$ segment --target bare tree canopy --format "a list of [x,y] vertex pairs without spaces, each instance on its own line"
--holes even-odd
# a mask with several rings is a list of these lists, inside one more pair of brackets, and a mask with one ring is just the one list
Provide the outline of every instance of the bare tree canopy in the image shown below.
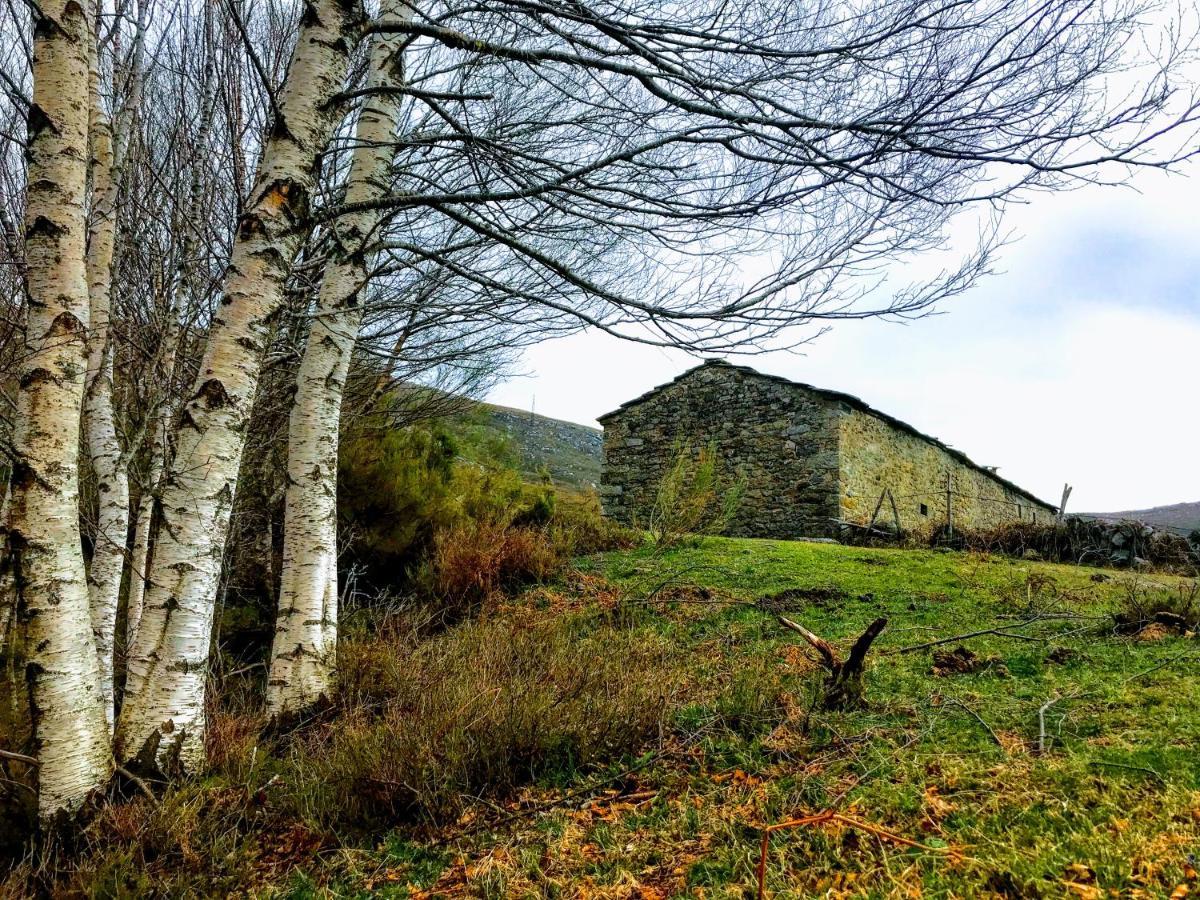
[[[1012,197],[1097,180],[1120,181],[1136,166],[1170,167],[1196,152],[1197,96],[1185,73],[1193,61],[1195,27],[1142,0],[1011,2],[700,2],[688,4],[519,2],[418,7],[411,21],[369,25],[369,30],[403,31],[412,41],[406,55],[412,116],[399,142],[391,196],[357,204],[333,204],[315,213],[320,222],[367,207],[391,209],[388,248],[398,265],[436,264],[486,290],[498,289],[623,336],[703,350],[735,348],[767,340],[794,323],[889,314],[911,315],[966,287],[985,270],[999,231],[992,226],[950,271],[887,292],[875,289],[883,266],[943,246],[952,215],[977,205],[993,220]],[[456,247],[470,248],[470,264],[454,257]]]

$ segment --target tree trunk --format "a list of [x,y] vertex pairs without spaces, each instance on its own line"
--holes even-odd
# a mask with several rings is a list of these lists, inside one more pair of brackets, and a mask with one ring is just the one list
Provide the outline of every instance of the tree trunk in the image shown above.
[[150,457],[145,484],[139,501],[131,545],[129,582],[126,605],[126,628],[125,645],[128,649],[133,645],[141,617],[150,557],[151,532],[155,501],[159,491],[165,467],[166,437],[169,415],[165,408],[158,413],[158,420],[152,426]]
[[10,537],[20,617],[28,635],[28,659],[25,666],[39,768],[39,812],[44,820],[74,810],[107,781],[112,762],[89,609],[89,595],[80,540],[78,463],[87,356],[86,346],[89,300],[85,261],[90,27],[85,9],[77,0],[50,0],[42,3],[33,43],[33,98],[28,117],[29,132],[26,230],[29,305],[26,329],[26,354],[20,369],[21,415],[14,436],[16,452],[12,486]]
[[112,277],[116,229],[116,213],[120,176],[128,139],[125,116],[119,117],[120,147],[114,147],[114,129],[101,104],[97,52],[94,39],[89,54],[91,69],[89,79],[90,124],[89,131],[92,201],[86,261],[90,307],[90,325],[84,411],[84,431],[89,458],[96,481],[98,501],[93,554],[87,571],[92,627],[98,657],[100,689],[105,702],[107,723],[111,733],[114,714],[114,654],[117,614],[128,539],[129,513],[128,472],[117,436],[113,398],[113,359],[110,328]]
[[298,248],[315,180],[315,161],[328,142],[338,115],[330,100],[342,87],[361,18],[359,5],[351,0],[315,0],[305,5],[296,46],[252,193],[239,223],[221,303],[214,318],[192,395],[185,405],[161,498],[162,524],[156,537],[141,619],[127,663],[126,693],[117,732],[118,757],[161,772],[191,771],[202,761],[205,724],[204,687],[209,657],[216,590],[250,407],[255,393],[270,322],[281,306],[289,265]]
[[[336,512],[336,483],[341,405],[351,357],[361,321],[361,305],[356,301],[367,279],[367,243],[374,238],[381,218],[377,212],[364,212],[339,219],[301,363],[297,373],[296,392],[289,421],[288,482],[285,498],[283,559],[278,608],[267,686],[267,708],[274,716],[297,712],[331,693],[337,642],[338,596]],[[345,203],[352,204],[387,196],[400,103],[397,93],[368,94],[357,122],[355,144],[347,179]],[[403,80],[401,35],[376,34],[371,46],[367,89],[398,85]],[[384,0],[381,17],[409,19],[412,9],[398,0]]]

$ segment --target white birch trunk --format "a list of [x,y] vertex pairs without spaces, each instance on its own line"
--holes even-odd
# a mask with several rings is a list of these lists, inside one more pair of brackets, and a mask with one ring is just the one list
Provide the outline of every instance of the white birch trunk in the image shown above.
[[[165,468],[167,431],[170,419],[170,407],[164,402],[157,413],[156,420],[152,427],[150,457],[145,484],[138,506],[130,552],[130,573],[126,604],[126,647],[132,647],[141,620],[150,555],[151,529],[155,500],[160,490]],[[169,372],[172,366],[168,365],[164,369]]]
[[91,170],[93,200],[86,259],[90,307],[90,327],[84,417],[86,445],[97,486],[98,504],[93,553],[88,571],[89,599],[93,632],[98,658],[100,687],[106,706],[106,715],[111,732],[114,714],[114,651],[117,614],[128,532],[129,500],[128,477],[117,436],[113,400],[113,365],[110,328],[112,267],[114,258],[116,230],[115,215],[123,150],[114,152],[113,129],[100,101],[98,63],[93,39],[90,60],[92,68],[89,81]]
[[117,756],[163,772],[192,771],[202,761],[205,725],[204,687],[208,664],[217,585],[248,416],[257,383],[270,321],[281,305],[288,268],[302,238],[300,227],[314,186],[314,162],[332,135],[336,114],[331,98],[341,89],[360,20],[360,6],[351,0],[315,0],[306,4],[286,83],[279,96],[279,116],[264,149],[255,185],[239,225],[221,303],[215,315],[192,395],[185,405],[161,500],[163,521],[156,538],[141,619],[127,663],[126,693],[117,731]]
[[[349,365],[361,321],[361,306],[356,300],[367,279],[366,243],[374,239],[380,218],[377,212],[364,212],[340,218],[335,224],[336,233],[297,376],[296,392],[289,421],[288,478],[285,500],[283,556],[278,609],[267,683],[267,706],[273,716],[297,712],[331,694],[337,644],[338,600],[336,508],[336,485],[340,411]],[[345,201],[349,205],[387,196],[401,99],[394,92],[367,96],[357,122],[355,144],[347,177]],[[402,80],[402,36],[378,34],[374,37],[369,61],[367,88],[398,86]],[[397,0],[384,0],[381,17],[410,17],[412,9]]]
[[45,0],[35,30],[33,50],[33,101],[29,111],[28,184],[26,226],[29,307],[26,329],[26,355],[20,369],[21,417],[14,436],[17,458],[13,472],[10,539],[17,577],[19,612],[29,640],[25,675],[30,692],[39,776],[39,813],[46,820],[75,809],[108,780],[111,757],[92,629],[78,515],[80,422],[85,386],[89,301],[85,262],[89,53],[90,29],[85,8],[76,0]]

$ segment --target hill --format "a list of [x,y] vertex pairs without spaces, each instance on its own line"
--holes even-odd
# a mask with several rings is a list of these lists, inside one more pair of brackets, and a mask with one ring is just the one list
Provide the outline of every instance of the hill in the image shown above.
[[1145,509],[1116,512],[1086,514],[1087,516],[1110,521],[1115,521],[1131,519],[1166,529],[1187,532],[1200,528],[1200,501],[1188,503],[1181,503]]
[[600,481],[602,433],[599,429],[497,405],[482,403],[481,410],[484,427],[506,438],[513,450],[522,474],[536,476],[546,469],[555,482],[579,489],[593,488]]

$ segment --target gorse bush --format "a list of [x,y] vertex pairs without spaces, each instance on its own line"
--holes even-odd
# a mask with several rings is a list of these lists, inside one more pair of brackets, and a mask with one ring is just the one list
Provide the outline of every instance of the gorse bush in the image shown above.
[[456,447],[450,435],[426,428],[411,428],[344,441],[339,454],[338,490],[340,531],[350,542],[353,555],[375,571],[403,571],[420,555],[436,529],[450,525],[455,518],[454,485]]
[[546,527],[552,542],[566,557],[575,557],[633,547],[639,543],[640,537],[636,532],[602,516],[598,495],[593,491],[585,493],[566,492],[555,495],[554,513]]
[[676,546],[689,535],[720,534],[729,527],[740,505],[745,488],[745,477],[730,479],[720,471],[720,458],[713,441],[694,454],[690,446],[682,443],[676,445],[673,461],[659,483],[647,526],[655,545],[661,548]]
[[497,462],[480,463],[472,460],[479,448],[461,444],[462,436],[439,427],[423,426],[355,438],[344,442],[339,459],[339,527],[348,545],[350,559],[364,568],[369,582],[376,586],[404,587],[428,554],[437,552],[439,536],[483,523],[544,525],[555,516],[554,496],[547,487],[524,484],[516,470]]

